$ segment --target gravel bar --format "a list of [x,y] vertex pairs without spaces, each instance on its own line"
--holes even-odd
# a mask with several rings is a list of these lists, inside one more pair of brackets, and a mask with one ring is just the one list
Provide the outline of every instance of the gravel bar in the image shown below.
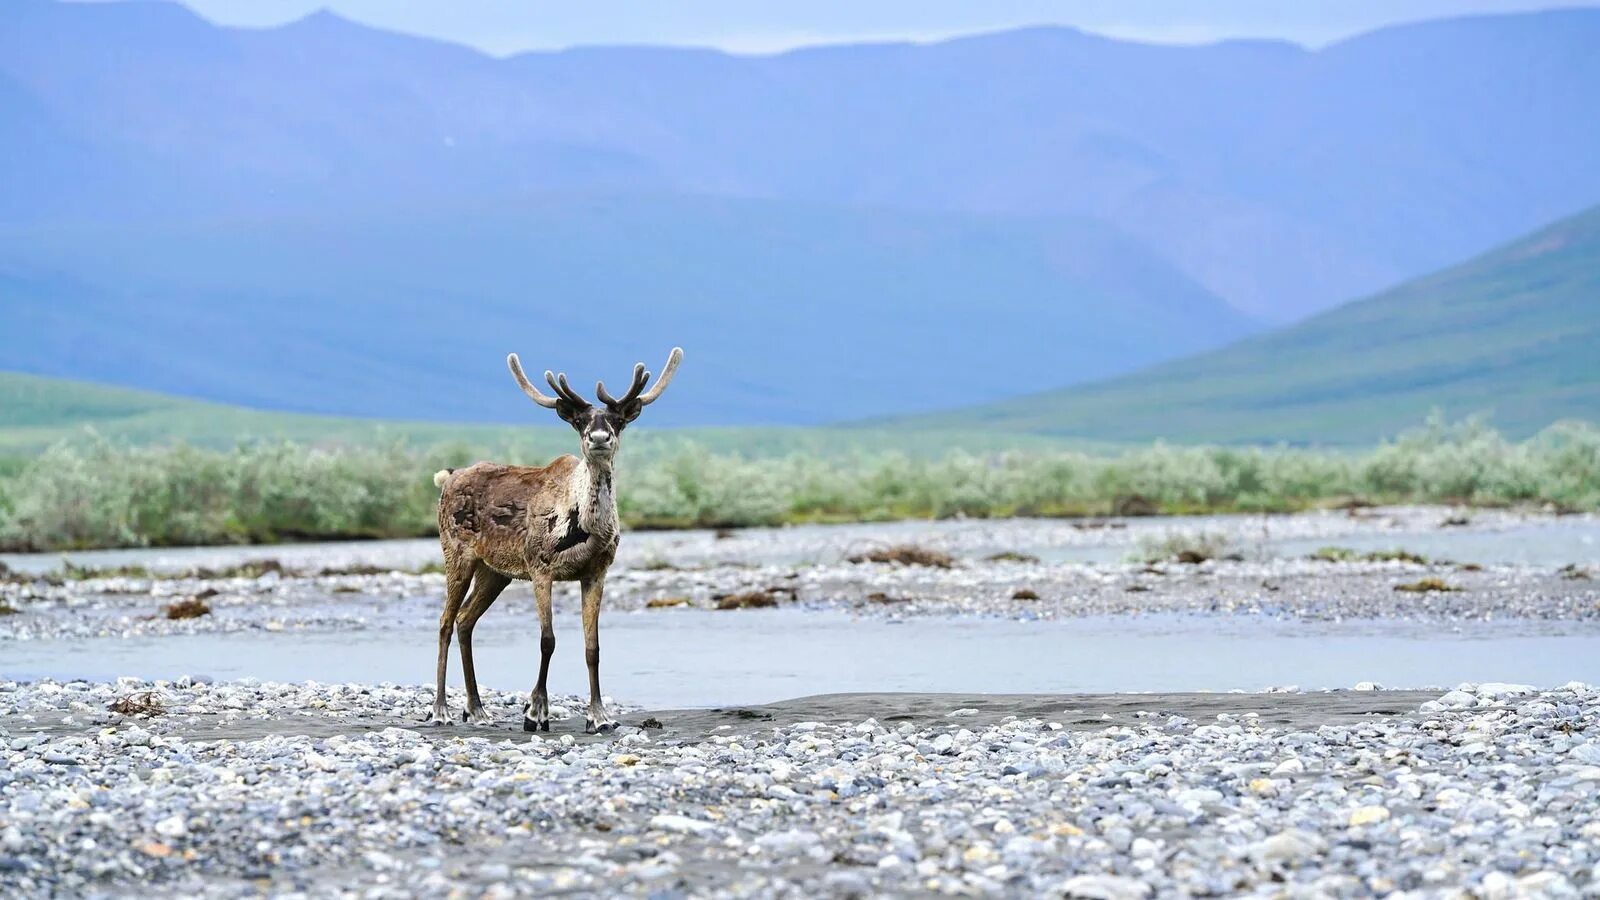
[[[838,611],[875,618],[978,616],[1028,620],[1171,613],[1254,616],[1303,621],[1401,620],[1437,623],[1496,621],[1600,623],[1600,570],[1506,565],[1463,568],[1455,564],[1392,562],[1320,562],[1302,558],[1156,565],[967,561],[948,569],[878,563],[789,566],[720,566],[691,570],[617,570],[608,576],[605,609],[667,615],[684,608],[718,609],[730,598],[755,597],[760,605]],[[352,631],[423,626],[437,620],[443,592],[443,576],[390,573],[374,575],[282,575],[275,572],[259,578],[101,578],[53,583],[41,580],[0,583],[0,639],[4,641],[274,631]],[[503,594],[489,618],[533,615],[532,590],[519,583]],[[209,612],[193,618],[168,618],[167,607],[194,597],[202,598]],[[557,613],[569,617],[579,609],[575,585],[561,584],[555,592]],[[1421,582],[1428,590],[1404,589]]]
[[[419,728],[426,689],[395,686],[123,681],[0,683],[0,894],[11,896],[127,894],[365,896],[616,894],[656,896],[1054,896],[1259,895],[1576,896],[1600,889],[1600,691],[1577,683],[1550,690],[1508,684],[1466,684],[1444,694],[1364,690],[1317,693],[1037,696],[839,695],[743,709],[654,712],[620,707],[625,728],[606,739],[583,738],[567,718],[549,735],[461,727]],[[123,717],[106,709],[121,698],[160,703],[162,714]],[[514,721],[519,695],[490,692],[485,701],[504,721]]]

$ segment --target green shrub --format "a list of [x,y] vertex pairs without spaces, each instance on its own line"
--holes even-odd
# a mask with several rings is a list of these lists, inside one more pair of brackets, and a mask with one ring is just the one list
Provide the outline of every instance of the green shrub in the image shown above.
[[[1600,508],[1600,429],[1584,423],[1561,423],[1522,443],[1513,443],[1476,420],[1451,425],[1433,418],[1426,425],[1363,454],[1287,449],[1150,446],[1108,456],[1065,451],[958,452],[931,458],[889,453],[749,459],[710,453],[692,445],[621,463],[619,511],[628,525],[654,527],[767,525],[793,521],[867,520],[913,517],[1108,514],[1117,498],[1142,497],[1166,511],[1291,510],[1355,495],[1379,502],[1438,502],[1480,504],[1547,503],[1574,509]],[[400,446],[323,448],[263,443],[220,453],[191,447],[127,448],[103,442],[54,448],[23,465],[0,468],[0,548],[51,550],[97,547],[262,542],[313,538],[414,536],[431,532],[435,522],[434,470],[489,457],[529,463],[526,447],[479,453],[464,445],[419,452]]]
[[1134,557],[1136,561],[1151,563],[1170,561],[1193,564],[1226,557],[1233,552],[1231,539],[1225,534],[1201,531],[1197,532],[1177,532],[1142,536],[1138,542],[1138,550]]

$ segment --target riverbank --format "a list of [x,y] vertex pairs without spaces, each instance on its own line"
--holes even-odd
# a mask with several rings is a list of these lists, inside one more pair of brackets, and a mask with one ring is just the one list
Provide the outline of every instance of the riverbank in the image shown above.
[[[1048,520],[979,521],[753,529],[728,535],[710,531],[628,534],[606,584],[607,623],[628,612],[662,623],[694,613],[735,616],[766,610],[828,613],[881,621],[958,617],[1064,621],[1116,616],[1197,615],[1295,622],[1413,622],[1452,627],[1511,622],[1530,634],[1600,623],[1600,520],[1494,511],[1461,521],[1442,508],[1400,507],[1349,513],[1110,520],[1092,526]],[[0,557],[11,569],[0,590],[0,641],[159,637],[163,635],[424,632],[434,627],[443,590],[434,541],[308,545],[278,550],[215,548],[107,552],[68,559],[50,555]],[[523,629],[533,622],[530,591],[512,587],[486,621],[492,631]],[[569,621],[577,603],[571,585],[557,586],[558,623]],[[1218,555],[1194,560],[1172,552],[1193,545]]]

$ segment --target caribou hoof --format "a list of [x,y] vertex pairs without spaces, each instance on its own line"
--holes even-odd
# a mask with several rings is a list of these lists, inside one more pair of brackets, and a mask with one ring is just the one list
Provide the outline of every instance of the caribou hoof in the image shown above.
[[493,724],[494,720],[485,710],[479,708],[475,710],[468,710],[463,713],[463,722],[468,724],[484,726]]
[[525,703],[523,707],[523,730],[527,732],[550,732],[550,721],[549,707],[547,695],[540,693],[534,693],[529,703]]

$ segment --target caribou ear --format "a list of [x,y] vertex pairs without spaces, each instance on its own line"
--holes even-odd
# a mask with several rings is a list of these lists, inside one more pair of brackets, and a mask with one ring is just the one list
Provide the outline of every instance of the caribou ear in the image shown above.
[[583,416],[587,408],[577,406],[563,400],[558,402],[554,409],[560,419],[575,427],[581,428]]

